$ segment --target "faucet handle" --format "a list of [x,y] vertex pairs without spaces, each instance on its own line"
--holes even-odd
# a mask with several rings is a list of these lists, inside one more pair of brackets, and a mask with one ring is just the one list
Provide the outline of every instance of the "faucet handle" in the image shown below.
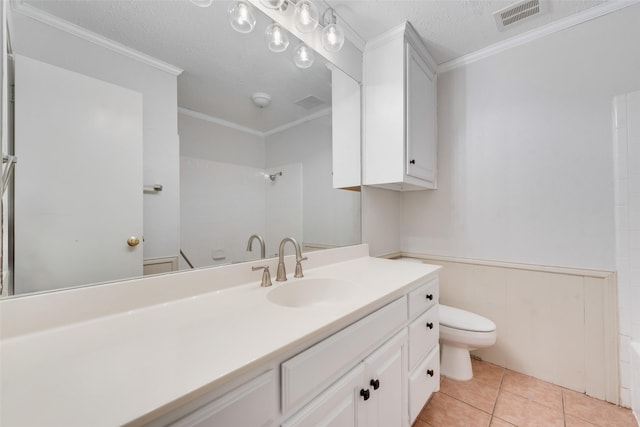
[[266,265],[264,266],[252,266],[252,271],[263,270],[263,273],[261,282],[260,286],[263,287],[267,287],[272,286],[271,278],[269,268],[270,267]]
[[304,277],[303,275],[301,262],[308,259],[308,257],[300,257],[296,259],[295,273],[294,276],[296,278],[300,278]]

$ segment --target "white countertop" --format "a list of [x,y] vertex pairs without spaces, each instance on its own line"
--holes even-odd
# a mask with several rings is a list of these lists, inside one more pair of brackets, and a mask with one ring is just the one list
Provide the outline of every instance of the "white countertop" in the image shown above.
[[109,426],[125,424],[204,389],[211,390],[312,338],[352,322],[401,295],[423,277],[436,271],[439,267],[433,265],[406,263],[367,257],[359,258],[305,270],[305,278],[339,278],[358,282],[362,290],[353,298],[334,303],[303,308],[288,308],[268,302],[267,292],[282,284],[275,281],[272,288],[260,288],[256,279],[247,284],[195,295],[154,305],[9,337],[0,341],[0,370],[1,374],[0,425],[8,427],[48,426]]

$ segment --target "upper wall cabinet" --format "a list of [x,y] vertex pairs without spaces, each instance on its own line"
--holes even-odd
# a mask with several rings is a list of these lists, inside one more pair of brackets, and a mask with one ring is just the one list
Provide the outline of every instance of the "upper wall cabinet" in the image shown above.
[[410,24],[406,23],[367,43],[364,55],[363,83],[364,99],[363,184],[403,191],[436,189],[437,163],[436,91],[436,65],[420,38]]
[[333,182],[334,188],[354,190],[360,191],[361,177],[361,102],[360,84],[335,66],[329,66],[332,73],[332,138]]

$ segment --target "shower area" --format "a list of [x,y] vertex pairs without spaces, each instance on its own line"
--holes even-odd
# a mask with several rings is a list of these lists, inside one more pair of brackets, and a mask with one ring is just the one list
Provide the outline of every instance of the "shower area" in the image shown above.
[[618,283],[620,338],[620,367],[621,403],[625,406],[631,406],[636,417],[640,421],[640,309],[640,235],[640,91],[618,96],[614,99],[614,155],[615,179],[616,252]]
[[252,234],[261,235],[265,240],[267,258],[277,253],[277,243],[285,236],[291,236],[303,242],[303,222],[302,205],[303,172],[301,163],[280,166],[273,169],[261,169],[227,163],[187,157],[181,157],[181,245],[190,261],[197,267],[226,264],[259,258],[259,248],[255,247],[252,252],[246,251],[247,241]]

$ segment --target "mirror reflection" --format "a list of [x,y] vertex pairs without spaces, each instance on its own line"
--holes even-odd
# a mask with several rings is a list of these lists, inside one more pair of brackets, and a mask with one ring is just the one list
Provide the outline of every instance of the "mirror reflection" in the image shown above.
[[256,23],[252,33],[235,32],[228,23],[226,2],[216,2],[204,9],[187,0],[154,2],[102,1],[23,1],[13,4],[10,29],[14,62],[15,104],[15,155],[19,158],[10,191],[9,266],[10,280],[3,293],[22,294],[129,278],[190,268],[187,258],[195,268],[230,264],[261,258],[258,238],[247,251],[250,236],[257,235],[265,241],[265,256],[272,257],[284,235],[295,237],[306,251],[360,243],[360,193],[332,188],[331,71],[318,54],[310,68],[297,68],[292,51],[300,42],[288,33],[290,48],[278,54],[268,49],[264,31],[273,23],[254,8]]

